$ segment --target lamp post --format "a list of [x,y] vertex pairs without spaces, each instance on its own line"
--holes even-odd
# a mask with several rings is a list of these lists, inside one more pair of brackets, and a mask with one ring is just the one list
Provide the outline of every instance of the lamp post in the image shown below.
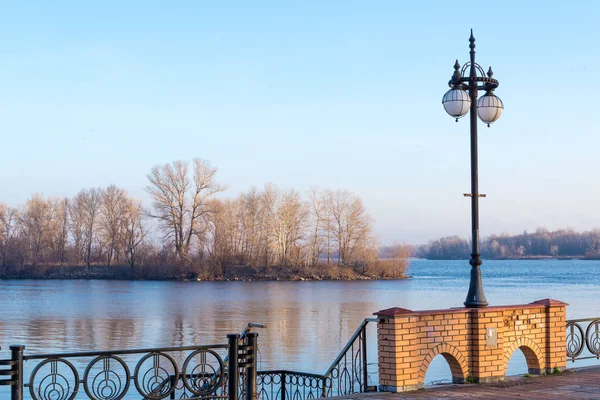
[[[487,307],[488,303],[484,294],[480,267],[482,263],[479,248],[479,200],[478,181],[477,116],[489,126],[499,118],[503,109],[503,103],[493,92],[499,85],[498,81],[492,78],[493,74],[491,66],[486,74],[479,64],[475,63],[475,40],[471,29],[470,44],[470,61],[461,66],[457,60],[454,66],[454,72],[449,83],[450,89],[444,96],[442,102],[447,113],[457,120],[470,112],[470,140],[471,162],[471,193],[472,249],[470,262],[471,268],[469,289],[464,305],[468,308],[478,308]],[[482,90],[486,93],[478,99],[478,90]]]

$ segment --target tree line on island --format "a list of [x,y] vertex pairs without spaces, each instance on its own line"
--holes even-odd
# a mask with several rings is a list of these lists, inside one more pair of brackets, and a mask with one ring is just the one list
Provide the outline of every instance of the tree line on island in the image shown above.
[[[564,229],[552,231],[539,227],[532,233],[525,232],[515,235],[504,234],[491,236],[482,240],[480,246],[482,255],[489,259],[517,259],[540,258],[573,258],[600,259],[600,230],[595,230],[584,232],[576,232],[571,229]],[[430,259],[468,259],[471,251],[471,241],[456,236],[450,236],[435,240],[414,249],[413,255]]]
[[191,163],[179,161],[155,166],[147,176],[151,206],[147,208],[124,189],[112,185],[105,188],[84,189],[72,198],[48,198],[36,193],[22,206],[12,207],[0,203],[0,277],[84,277],[183,279],[321,279],[400,278],[406,269],[409,249],[401,245],[385,247],[386,259],[380,258],[381,250],[372,232],[371,219],[359,197],[345,190],[312,190],[305,196],[292,189],[285,190],[269,183],[261,190],[253,188],[231,200],[217,195],[225,189],[216,179],[217,169],[207,161],[196,159]]

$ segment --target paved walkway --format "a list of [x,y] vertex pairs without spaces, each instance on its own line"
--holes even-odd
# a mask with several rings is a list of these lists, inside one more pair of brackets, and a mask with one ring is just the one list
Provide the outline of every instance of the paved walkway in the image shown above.
[[375,400],[418,399],[548,399],[600,399],[600,367],[580,368],[582,369],[567,370],[564,374],[528,378],[510,379],[500,382],[476,385],[452,385],[442,386],[406,393],[376,393],[348,396],[339,398]]

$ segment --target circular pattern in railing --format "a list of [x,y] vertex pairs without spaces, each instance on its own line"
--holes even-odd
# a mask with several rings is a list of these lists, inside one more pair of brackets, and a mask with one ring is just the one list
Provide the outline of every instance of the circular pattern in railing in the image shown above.
[[[182,374],[182,379],[186,388],[196,396],[203,396],[214,393],[219,387],[223,379],[224,367],[223,361],[217,353],[211,350],[203,350],[197,350],[191,353],[184,362]],[[191,369],[193,362],[195,365]]]
[[593,320],[588,326],[586,330],[586,345],[589,351],[596,356],[600,356],[600,320]]
[[136,388],[141,395],[150,400],[160,400],[166,398],[175,390],[176,382],[179,376],[179,372],[175,361],[170,355],[159,352],[154,352],[142,357],[136,366],[134,373],[134,380]]
[[339,364],[331,370],[331,379],[337,379],[339,375]]
[[260,385],[277,385],[281,384],[281,379],[282,375],[278,373],[270,374],[272,373],[266,374],[261,373],[257,375],[257,384]]
[[47,359],[38,364],[34,369],[31,374],[29,382],[30,394],[33,400],[73,400],[77,394],[79,386],[79,376],[74,366],[69,361],[58,358],[56,359]]
[[311,388],[319,388],[319,383],[322,382],[321,379],[317,379],[317,378],[312,377],[308,379],[310,379],[310,383],[309,384]]
[[568,322],[566,328],[566,344],[567,356],[573,359],[582,353],[584,349],[585,343],[585,339],[584,332],[580,325],[574,322]]
[[83,384],[86,393],[91,400],[121,400],[126,394],[130,385],[130,373],[129,369],[124,361],[118,357],[114,356],[99,356],[90,362],[84,373]]

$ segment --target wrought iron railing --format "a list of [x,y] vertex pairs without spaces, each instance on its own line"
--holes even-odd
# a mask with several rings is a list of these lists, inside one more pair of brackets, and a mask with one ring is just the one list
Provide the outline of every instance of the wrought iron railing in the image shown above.
[[256,398],[263,400],[301,400],[376,391],[377,387],[368,383],[371,378],[368,370],[367,353],[367,324],[377,319],[365,319],[324,374],[317,374],[284,370],[256,371],[258,350],[257,333],[251,332],[252,328],[265,328],[260,324],[248,324],[241,335],[236,334],[228,335],[228,343],[217,345],[47,354],[25,354],[25,346],[11,346],[11,359],[0,361],[0,385],[11,386],[11,400],[75,400],[79,399],[102,400],[118,400],[142,397],[149,400],[158,400],[168,398],[250,400]]
[[[11,359],[0,361],[0,367],[11,367],[0,371],[0,384],[11,386],[11,400],[23,400],[27,393],[32,400],[72,400],[79,399],[102,400],[116,400],[141,397],[152,400],[183,398],[190,399],[253,399],[246,394],[256,392],[256,365],[257,333],[246,333],[242,339],[238,334],[228,335],[228,344],[144,349],[25,355],[25,346],[11,346]],[[30,363],[29,367],[24,374],[25,365]]]
[[284,370],[274,370],[270,371],[259,371],[257,375],[257,395],[260,400],[283,400],[290,399],[299,400],[324,397],[327,397],[327,389],[326,379],[324,375]]
[[568,320],[566,327],[566,345],[567,357],[572,361],[595,358],[600,360],[600,318],[589,318],[585,319]]
[[356,393],[364,393],[378,390],[376,385],[369,385],[370,376],[368,371],[367,350],[367,326],[369,322],[377,322],[373,317],[364,320],[326,372],[322,374],[317,374],[286,370],[257,371],[257,397],[262,400],[302,400],[325,397],[340,396]]

